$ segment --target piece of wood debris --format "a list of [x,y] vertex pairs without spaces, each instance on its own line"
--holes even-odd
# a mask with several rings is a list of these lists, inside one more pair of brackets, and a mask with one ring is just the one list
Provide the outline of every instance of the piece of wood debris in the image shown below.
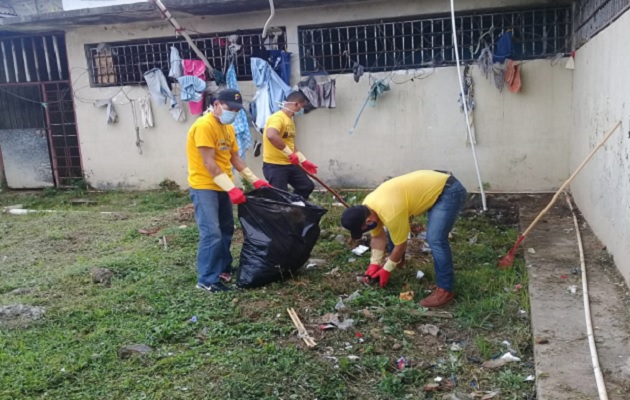
[[297,314],[293,308],[288,308],[287,311],[293,323],[298,330],[298,337],[302,338],[306,345],[310,348],[314,347],[317,345],[313,338],[309,335],[299,318]]

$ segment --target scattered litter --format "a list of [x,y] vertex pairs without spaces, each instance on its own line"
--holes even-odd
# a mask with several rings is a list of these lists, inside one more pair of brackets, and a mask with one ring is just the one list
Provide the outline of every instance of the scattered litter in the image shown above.
[[326,261],[327,260],[321,259],[309,259],[307,263],[306,269],[311,269],[316,267],[325,265]]
[[326,314],[320,318],[319,322],[323,324],[333,323],[334,324],[339,322],[339,316],[338,314],[328,313]]
[[4,212],[5,212],[12,215],[25,215],[31,213],[36,213],[40,212],[45,213],[45,212],[52,213],[58,212],[54,210],[41,210],[21,209],[16,209],[8,208],[10,209],[5,209]]
[[469,245],[473,245],[477,243],[478,237],[476,234],[475,236],[474,236],[470,239],[468,241]]
[[363,334],[360,332],[358,332],[354,335],[359,339],[363,338]]
[[500,343],[507,347],[510,347],[511,345],[511,343],[509,341],[505,340],[502,342]]
[[431,253],[431,249],[429,245],[427,243],[423,243],[423,245],[421,249],[421,252],[426,253]]
[[577,292],[577,287],[576,285],[572,285],[568,287],[568,289],[571,293],[572,294],[576,294]]
[[483,363],[481,367],[488,369],[498,369],[511,362],[517,362],[521,361],[521,359],[512,355],[512,354],[508,352],[498,359],[494,360],[490,360]]
[[347,319],[337,324],[337,327],[342,330],[346,330],[354,326],[354,320],[352,319]]
[[305,207],[305,203],[301,201],[297,201],[295,202],[291,202],[291,205],[299,206],[301,207]]
[[439,377],[434,378],[434,381],[439,383],[440,382],[444,379],[443,378],[438,376]]
[[361,297],[360,291],[358,290],[357,290],[351,294],[348,298],[347,300],[349,301],[353,301]]
[[423,386],[423,391],[428,392],[434,392],[439,390],[440,386],[439,384],[435,383],[431,383]]
[[356,258],[349,258],[348,261],[349,263],[353,263],[356,262]]
[[523,288],[522,284],[516,284],[514,288],[514,291],[518,291],[522,289]]
[[361,313],[365,318],[372,319],[375,317],[374,313],[373,313],[369,310],[366,308],[360,311]]
[[535,343],[538,344],[548,344],[549,342],[550,341],[546,338],[542,337],[538,337],[535,339]]
[[528,248],[527,251],[528,253],[535,254],[536,252],[534,248]]
[[344,303],[340,296],[339,300],[335,306],[335,309],[339,311],[340,310],[342,310],[346,308],[345,304]]
[[160,227],[156,227],[158,228],[148,229],[138,229],[138,233],[149,236],[151,236],[155,234],[161,230],[162,228]]
[[358,256],[360,256],[364,254],[365,252],[369,250],[369,248],[368,246],[360,245],[358,246],[352,250],[352,253]]
[[183,225],[179,226],[179,229],[186,229],[187,227],[187,225]]
[[462,346],[457,343],[453,343],[450,348],[451,351],[454,352],[458,352],[462,351]]
[[519,313],[521,315],[525,315],[528,313],[524,310],[520,310]]
[[422,231],[424,232],[420,232],[417,236],[417,238],[422,240],[426,240],[427,235],[426,231]]
[[412,291],[406,291],[408,292],[403,292],[399,294],[399,299],[405,301],[413,301],[414,297],[414,292]]
[[64,368],[61,368],[60,372],[66,372],[65,366]]
[[306,265],[306,269],[309,270],[309,269],[313,269],[318,266],[317,265],[317,264],[314,263],[310,263]]
[[523,381],[527,382],[531,382],[535,381],[535,377],[533,375],[530,375]]
[[335,277],[339,277],[340,275],[339,271],[339,267],[335,267],[330,271],[326,273],[323,274],[326,275],[327,275]]
[[571,273],[574,275],[579,275],[580,273],[580,269],[576,267],[574,267],[571,269]]
[[338,202],[334,202],[333,201],[332,206],[339,207],[345,207],[342,203]]
[[483,360],[476,356],[467,356],[467,359],[470,363],[475,364],[482,364]]
[[287,311],[294,325],[298,331],[298,337],[303,339],[303,340],[308,347],[316,347],[316,342],[310,336],[303,325],[294,309],[290,307]]
[[336,241],[342,244],[345,244],[346,242],[346,238],[342,235],[340,234],[335,237],[335,239]]
[[568,278],[567,275],[560,275],[560,278],[563,279],[567,279]]
[[198,321],[196,316],[192,316],[190,320],[190,322],[195,323]]
[[351,361],[355,361],[359,360],[360,357],[355,355],[350,355],[346,357]]
[[415,331],[408,330],[404,330],[403,332],[404,334],[409,336],[413,336],[415,335]]
[[397,359],[396,363],[398,370],[402,370],[406,367],[408,366],[408,362],[406,358],[403,356],[402,356],[398,359]]
[[346,342],[345,345],[345,349],[348,350],[352,349],[353,347],[350,343]]
[[437,337],[439,333],[439,329],[437,326],[429,324],[424,324],[426,325],[422,325],[418,328],[422,331],[423,334],[429,334],[433,336]]
[[327,324],[323,324],[319,325],[319,329],[323,331],[332,330],[336,329],[337,328],[336,325],[332,324],[333,323],[329,323]]
[[422,279],[425,275],[423,271],[418,270],[416,274],[416,279],[418,279],[418,280]]

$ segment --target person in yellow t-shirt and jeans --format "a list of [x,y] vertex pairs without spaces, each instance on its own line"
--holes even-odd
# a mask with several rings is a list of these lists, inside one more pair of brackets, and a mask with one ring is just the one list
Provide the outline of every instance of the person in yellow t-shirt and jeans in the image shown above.
[[308,103],[308,98],[300,91],[294,91],[288,95],[280,110],[269,117],[263,135],[263,175],[273,187],[287,191],[290,184],[296,194],[307,200],[314,189],[314,185],[301,167],[312,174],[316,174],[318,167],[307,159],[298,149],[295,143],[296,128],[293,118],[303,114],[304,108]]
[[[454,298],[454,277],[452,255],[448,237],[461,210],[466,202],[467,192],[463,185],[451,174],[447,172],[428,170],[421,170],[387,180],[365,198],[362,205],[350,207],[343,212],[340,224],[350,231],[353,239],[359,239],[366,231],[371,231],[371,257],[370,264],[364,276],[364,282],[379,281],[381,288],[387,285],[390,275],[400,263],[407,246],[407,242],[410,231],[410,217],[428,212],[427,229],[427,240],[433,256],[437,287],[435,291],[419,303],[424,307],[439,307],[448,303]],[[394,246],[383,266],[382,264],[388,239],[384,227],[386,227]]]
[[220,281],[231,279],[232,257],[230,251],[231,240],[234,232],[233,205],[247,202],[244,193],[233,184],[232,166],[256,188],[269,187],[269,183],[255,176],[239,156],[233,123],[239,111],[243,108],[241,95],[237,90],[226,89],[219,93],[213,105],[213,111],[196,120],[188,132],[186,150],[188,162],[188,180],[190,187],[190,194],[194,207],[194,212],[199,231],[199,241],[197,257],[198,282],[196,287],[211,292],[218,292],[231,290]]

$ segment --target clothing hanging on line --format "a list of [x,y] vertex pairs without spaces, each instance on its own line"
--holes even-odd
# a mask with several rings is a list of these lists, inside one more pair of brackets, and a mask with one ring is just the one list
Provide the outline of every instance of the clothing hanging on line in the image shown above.
[[147,83],[147,87],[155,104],[167,104],[167,100],[170,100],[170,106],[175,108],[177,102],[168,85],[166,78],[163,73],[159,68],[154,68],[144,73],[144,78]]
[[[233,124],[232,124],[235,130],[235,134],[239,149],[239,155],[241,158],[245,158],[245,153],[252,145],[252,139],[248,121],[245,110],[240,110]],[[230,64],[226,75],[227,87],[239,91],[239,87],[238,85],[236,71],[233,64]]]
[[104,99],[98,100],[94,102],[94,106],[99,108],[107,106],[106,113],[106,123],[109,125],[113,124],[117,122],[117,114],[114,107],[112,99]]
[[[197,77],[205,83],[206,79],[206,67],[203,61],[199,60],[185,59],[187,60],[183,60],[182,64],[185,76],[190,76]],[[201,93],[200,96],[201,96],[199,100],[191,101],[189,103],[189,108],[192,115],[200,115],[203,113],[204,105],[204,100],[203,98],[205,93]],[[182,87],[182,95],[184,91]]]
[[259,58],[251,58],[251,62],[252,78],[257,89],[253,100],[255,112],[255,125],[261,131],[263,130],[269,117],[274,113],[280,110],[280,104],[285,100],[287,95],[291,92],[291,88],[287,85],[271,67],[267,61]]
[[143,97],[137,100],[140,108],[142,124],[144,129],[150,128],[154,126],[153,117],[149,97]]
[[170,67],[168,76],[176,79],[183,76],[183,71],[182,60],[179,53],[178,49],[172,45],[170,53]]

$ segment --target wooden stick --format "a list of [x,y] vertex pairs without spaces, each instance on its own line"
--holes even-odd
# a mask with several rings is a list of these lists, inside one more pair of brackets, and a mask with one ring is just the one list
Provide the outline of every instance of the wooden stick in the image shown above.
[[621,121],[618,121],[614,126],[596,146],[573,173],[562,185],[556,192],[552,199],[543,211],[542,210],[534,220],[523,233],[520,237],[525,237],[533,228],[540,219],[549,211],[565,188],[565,187],[569,185],[576,176],[591,159],[599,148],[603,146],[610,137],[621,124]]
[[293,308],[288,308],[287,311],[293,323],[298,330],[298,337],[301,337],[305,343],[309,347],[315,347],[316,343],[309,335],[299,318],[297,314]]
[[337,198],[337,200],[347,208],[349,208],[349,205],[345,202],[341,196],[328,186],[316,176],[310,173],[300,164],[300,166],[308,176],[316,181],[327,190],[335,197]]

